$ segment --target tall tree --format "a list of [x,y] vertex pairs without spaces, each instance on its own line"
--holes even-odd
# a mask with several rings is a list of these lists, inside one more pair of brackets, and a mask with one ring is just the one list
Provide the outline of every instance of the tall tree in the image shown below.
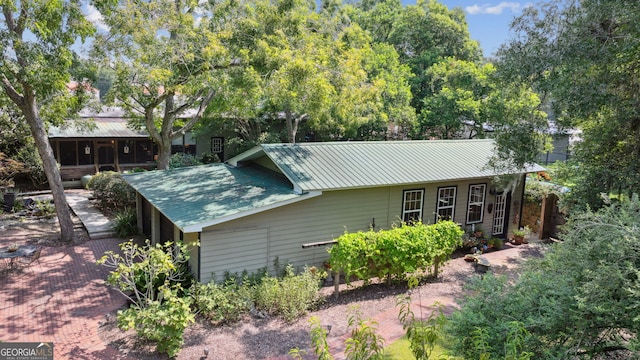
[[640,40],[640,2],[628,0],[618,1],[568,0],[527,8],[512,26],[515,35],[512,40],[498,51],[500,75],[511,82],[531,84],[553,108],[561,125],[577,127],[583,130],[582,140],[575,149],[575,160],[580,163],[580,175],[579,182],[573,192],[582,203],[597,206],[602,205],[599,194],[612,192],[627,194],[638,191],[640,187],[640,164],[637,160],[640,153],[640,80],[638,76]]
[[0,48],[2,52],[0,81],[3,92],[19,110],[28,124],[40,156],[53,197],[61,233],[61,242],[73,242],[74,235],[73,226],[60,175],[47,135],[46,123],[61,123],[63,119],[78,110],[78,98],[70,94],[66,86],[70,79],[69,69],[72,63],[72,53],[69,47],[79,38],[84,39],[94,33],[95,28],[85,17],[81,10],[80,1],[71,0],[49,1],[24,1],[6,0],[1,3],[3,20],[0,24]]
[[241,37],[246,49],[248,68],[256,77],[255,83],[261,83],[263,91],[256,106],[274,120],[281,120],[286,128],[286,141],[295,142],[301,124],[307,129],[334,139],[357,136],[359,128],[366,124],[378,124],[374,127],[385,132],[388,122],[410,123],[416,118],[409,106],[410,96],[408,85],[409,71],[399,63],[397,54],[391,47],[374,45],[371,38],[342,13],[340,6],[334,2],[323,2],[320,11],[316,11],[314,2],[300,1],[265,0],[248,7],[247,12],[251,14],[241,26],[240,34],[254,34],[253,38]]
[[435,0],[418,0],[416,5],[409,5],[403,8],[394,0],[368,0],[356,3],[356,10],[352,10],[354,19],[374,36],[374,41],[385,42],[393,45],[400,55],[401,62],[409,66],[414,76],[411,80],[411,86],[413,97],[412,104],[419,114],[422,110],[425,98],[431,95],[427,71],[433,65],[447,58],[451,58],[475,63],[481,61],[481,51],[478,43],[470,38],[468,27],[464,13],[461,8],[448,9],[447,6]]
[[105,22],[110,28],[110,32],[96,36],[94,54],[105,60],[115,71],[115,79],[111,89],[110,98],[117,100],[130,114],[137,126],[144,126],[158,147],[158,169],[167,169],[169,162],[172,140],[191,130],[202,118],[208,105],[220,93],[216,83],[218,73],[238,64],[225,43],[232,33],[235,1],[210,2],[200,2],[188,0],[163,0],[158,1],[132,1],[124,3],[114,11],[105,15]]

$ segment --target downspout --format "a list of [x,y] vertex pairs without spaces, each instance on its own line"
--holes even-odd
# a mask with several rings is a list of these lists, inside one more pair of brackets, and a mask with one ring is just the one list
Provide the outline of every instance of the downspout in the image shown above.
[[516,229],[520,229],[522,226],[521,227],[522,221],[522,214],[524,207],[524,199],[525,191],[526,179],[527,173],[523,173],[521,176],[521,184],[522,182],[521,188],[520,207],[518,215],[518,219],[517,224],[518,228]]
[[[199,247],[198,245],[198,259],[197,274],[197,278],[198,282],[200,282],[202,278],[201,277],[201,262],[202,264],[201,251],[202,246],[201,242]],[[198,240],[201,241],[202,237],[202,232],[198,232]]]

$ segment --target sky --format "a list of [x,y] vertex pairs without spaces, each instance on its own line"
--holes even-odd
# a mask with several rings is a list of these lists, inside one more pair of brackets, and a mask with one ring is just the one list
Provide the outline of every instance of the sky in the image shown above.
[[[470,33],[472,39],[479,41],[485,56],[490,57],[497,51],[499,47],[509,39],[509,26],[514,17],[519,16],[525,7],[541,3],[543,0],[527,0],[523,1],[519,0],[506,1],[486,0],[438,0],[451,9],[455,7],[460,7],[465,11]],[[402,4],[415,4],[415,0],[403,0]]]

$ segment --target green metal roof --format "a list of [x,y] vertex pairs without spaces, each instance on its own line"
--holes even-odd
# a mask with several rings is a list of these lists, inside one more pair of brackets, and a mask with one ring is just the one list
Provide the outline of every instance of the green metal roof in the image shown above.
[[120,118],[93,118],[94,127],[90,129],[81,126],[79,127],[75,125],[76,120],[68,120],[63,126],[59,127],[54,126],[50,127],[48,135],[50,139],[80,138],[149,138],[148,132],[131,129],[128,125],[128,120]]
[[205,165],[159,171],[154,171],[122,175],[124,179],[164,215],[185,232],[194,232],[201,231],[203,227],[209,226],[243,216],[308,198],[319,194],[295,194],[290,183],[285,179],[277,174],[251,167],[235,168],[225,164]]
[[[494,154],[495,146],[493,139],[481,140],[446,140],[400,141],[342,142],[285,144],[264,144],[229,160],[232,165],[240,165],[244,162],[267,155],[292,183],[297,192],[414,184],[469,179],[500,175],[485,165]],[[527,171],[538,171],[544,169],[534,164]]]

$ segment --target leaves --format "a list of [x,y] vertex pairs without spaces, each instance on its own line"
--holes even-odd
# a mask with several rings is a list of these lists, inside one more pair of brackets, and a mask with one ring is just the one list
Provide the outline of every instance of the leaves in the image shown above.
[[353,275],[368,282],[374,277],[404,279],[406,274],[418,271],[429,271],[432,266],[436,267],[460,245],[463,232],[458,225],[450,221],[441,221],[433,225],[415,224],[411,226],[405,225],[388,230],[373,231],[353,233],[346,233],[337,239],[338,243],[329,249],[330,257],[329,261],[333,269],[344,272],[348,282],[349,276]]

